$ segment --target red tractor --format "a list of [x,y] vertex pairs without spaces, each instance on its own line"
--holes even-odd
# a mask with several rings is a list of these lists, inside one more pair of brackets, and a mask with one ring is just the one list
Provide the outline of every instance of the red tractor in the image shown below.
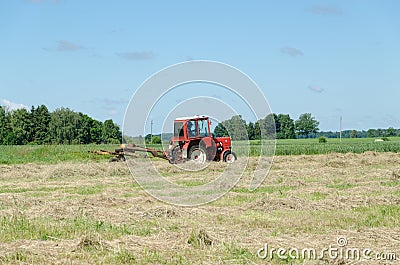
[[233,163],[237,158],[236,154],[231,149],[231,137],[214,137],[210,130],[211,120],[206,116],[195,116],[193,117],[184,117],[175,119],[174,124],[174,134],[171,140],[169,151],[167,156],[169,161],[172,163],[178,163],[190,160],[202,162],[209,161],[218,161],[222,160],[229,163]]
[[96,151],[88,151],[92,153],[99,154],[115,155],[110,160],[111,162],[118,161],[125,161],[126,157],[137,151],[150,153],[155,157],[166,159],[171,163],[177,164],[190,160],[197,161],[203,163],[207,161],[218,161],[222,160],[229,163],[233,163],[237,158],[236,154],[231,149],[231,137],[214,137],[210,131],[211,122],[207,116],[195,116],[193,117],[176,118],[174,122],[174,134],[171,140],[168,152],[167,151],[138,146],[132,143],[130,144],[122,144],[121,148],[117,149],[113,152],[104,150]]

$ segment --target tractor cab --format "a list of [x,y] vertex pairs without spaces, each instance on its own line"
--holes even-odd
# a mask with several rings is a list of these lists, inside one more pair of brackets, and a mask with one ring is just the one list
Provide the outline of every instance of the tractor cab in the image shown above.
[[187,117],[179,118],[175,119],[174,124],[174,130],[173,141],[175,142],[184,141],[189,139],[193,139],[211,136],[210,130],[210,126],[211,122],[210,122],[208,117],[204,116],[196,116],[192,117]]

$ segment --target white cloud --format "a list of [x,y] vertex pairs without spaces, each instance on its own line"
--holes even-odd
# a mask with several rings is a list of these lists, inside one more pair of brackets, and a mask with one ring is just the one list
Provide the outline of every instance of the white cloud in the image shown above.
[[133,52],[121,53],[117,53],[118,56],[124,59],[129,60],[149,60],[154,58],[154,56],[153,52],[150,52],[145,51],[141,52]]
[[108,114],[112,116],[114,116],[120,113],[119,112],[119,111],[115,109],[112,109],[108,111]]
[[35,4],[40,4],[48,2],[57,3],[61,2],[59,1],[61,0],[25,0],[28,2]]
[[126,106],[124,105],[127,105],[129,101],[130,100],[124,99],[114,99],[108,98],[104,98],[102,99],[98,99],[107,105]]
[[313,7],[306,9],[306,11],[316,15],[329,15],[338,16],[342,15],[342,10],[338,8],[334,7],[322,6],[313,6]]
[[75,51],[79,50],[84,49],[84,47],[66,40],[61,40],[57,42],[59,43],[58,44],[57,49],[59,51]]
[[288,55],[292,57],[300,56],[304,55],[302,51],[299,49],[291,47],[283,47],[285,48],[281,48],[281,52]]
[[309,85],[308,87],[311,91],[319,93],[322,93],[324,90],[322,87],[313,85]]
[[13,110],[20,109],[24,108],[28,110],[28,107],[24,105],[19,103],[15,103],[10,101],[6,99],[3,99],[0,101],[2,106],[3,106],[9,110]]

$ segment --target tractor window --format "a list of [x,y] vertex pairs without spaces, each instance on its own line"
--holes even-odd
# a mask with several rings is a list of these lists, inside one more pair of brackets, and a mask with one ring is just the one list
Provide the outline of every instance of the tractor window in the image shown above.
[[174,136],[177,137],[184,137],[183,122],[175,122],[174,125]]
[[200,134],[200,138],[201,137],[209,136],[208,127],[208,120],[200,120],[199,119],[198,124]]
[[187,124],[188,137],[197,137],[198,133],[197,134],[196,121],[188,121]]

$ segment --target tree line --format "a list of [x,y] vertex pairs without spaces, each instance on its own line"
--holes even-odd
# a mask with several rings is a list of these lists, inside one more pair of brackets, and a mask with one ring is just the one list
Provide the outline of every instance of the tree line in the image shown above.
[[30,111],[24,108],[10,111],[0,105],[0,144],[7,145],[44,144],[63,144],[120,143],[122,138],[122,134],[118,125],[110,119],[103,122],[94,119],[83,113],[74,111],[68,108],[59,108],[51,113],[45,105],[41,105],[36,107],[32,106]]
[[234,140],[259,140],[265,136],[261,137],[262,132],[267,137],[275,137],[278,139],[285,139],[306,138],[313,137],[319,130],[319,123],[310,113],[306,113],[300,115],[296,121],[291,118],[289,114],[269,114],[264,118],[257,121],[248,123],[243,119],[241,115],[236,115],[231,118],[220,123],[214,128],[214,133],[217,137],[228,136],[228,135]]
[[[393,137],[400,136],[400,129],[395,129],[392,127],[390,127],[386,129],[377,128],[379,129],[368,129],[367,131],[363,130],[360,131],[356,130],[346,130],[342,131],[342,137],[345,138],[372,138],[389,137]],[[328,138],[339,138],[340,132],[335,132],[330,131],[326,132],[318,132],[315,137],[320,137],[322,136]]]
[[[261,132],[264,132],[266,137],[275,135],[277,139],[315,138],[323,137],[330,138],[339,138],[340,133],[331,131],[327,132],[321,132],[319,129],[319,121],[309,113],[305,113],[300,115],[296,121],[292,119],[289,114],[271,114],[255,122],[246,122],[241,115],[236,115],[218,124],[214,129],[214,133],[217,137],[228,136],[235,140],[261,140]],[[343,138],[370,138],[385,137],[400,136],[400,129],[394,129],[392,126],[387,129],[370,129],[366,131],[349,130],[345,130],[341,133]]]

